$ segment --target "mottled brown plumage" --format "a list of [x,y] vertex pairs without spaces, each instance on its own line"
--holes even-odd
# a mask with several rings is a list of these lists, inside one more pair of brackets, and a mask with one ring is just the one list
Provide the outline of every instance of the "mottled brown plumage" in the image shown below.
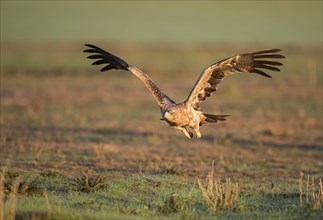
[[193,133],[186,130],[186,127],[190,127],[196,134],[197,138],[201,137],[199,127],[205,124],[226,120],[227,115],[217,115],[207,114],[200,111],[200,103],[210,97],[212,93],[217,90],[217,85],[222,82],[225,76],[232,74],[241,72],[248,73],[254,73],[271,78],[271,76],[259,69],[263,69],[277,71],[281,70],[275,66],[282,66],[282,63],[266,59],[280,59],[285,57],[277,53],[281,51],[280,49],[273,49],[260,51],[252,53],[245,53],[222,60],[209,66],[204,69],[189,95],[185,101],[177,104],[166,95],[152,80],[149,76],[139,69],[127,63],[118,57],[94,45],[86,44],[89,48],[83,51],[87,53],[93,53],[87,58],[96,60],[93,64],[94,65],[108,64],[100,70],[103,71],[107,71],[113,69],[120,69],[130,71],[142,81],[151,93],[160,108],[162,119],[166,121],[172,128],[180,130],[189,138],[193,137]]

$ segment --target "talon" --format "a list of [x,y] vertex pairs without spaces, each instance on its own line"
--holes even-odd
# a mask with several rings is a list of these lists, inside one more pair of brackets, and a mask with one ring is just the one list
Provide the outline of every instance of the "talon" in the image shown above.
[[192,132],[188,131],[187,131],[183,133],[185,134],[185,136],[190,139],[194,136]]
[[193,136],[194,135],[190,132],[186,133],[188,132],[184,132],[185,136],[189,139],[191,139]]
[[198,138],[199,140],[202,136],[200,132],[196,133],[197,140]]

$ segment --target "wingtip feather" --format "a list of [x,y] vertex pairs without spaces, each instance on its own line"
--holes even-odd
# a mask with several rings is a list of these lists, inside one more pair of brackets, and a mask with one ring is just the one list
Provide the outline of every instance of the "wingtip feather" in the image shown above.
[[92,48],[96,48],[97,47],[91,44],[85,44],[85,46]]
[[253,69],[252,72],[266,77],[268,78],[272,78],[273,77],[268,74],[258,69]]
[[263,50],[251,53],[254,55],[261,54],[275,53],[283,51],[280,49],[265,49],[267,50]]
[[286,57],[280,54],[257,54],[255,55],[252,56],[256,59],[265,58],[279,59],[282,59]]

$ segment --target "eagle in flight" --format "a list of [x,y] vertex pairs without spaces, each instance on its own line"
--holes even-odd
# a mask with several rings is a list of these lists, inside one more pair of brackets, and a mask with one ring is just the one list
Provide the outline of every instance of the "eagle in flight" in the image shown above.
[[134,66],[129,64],[120,58],[96,46],[90,44],[86,44],[87,48],[84,52],[92,54],[86,58],[97,60],[92,65],[105,65],[100,71],[107,71],[113,69],[117,69],[129,71],[141,80],[151,93],[159,106],[162,117],[161,119],[167,122],[172,128],[181,130],[188,139],[193,138],[193,133],[186,128],[189,127],[196,133],[196,138],[201,138],[199,127],[209,123],[215,123],[219,121],[223,121],[230,115],[216,115],[204,113],[200,109],[200,103],[210,97],[212,93],[216,91],[219,83],[228,75],[238,73],[255,73],[270,78],[272,77],[260,69],[276,71],[281,71],[276,67],[284,65],[281,62],[273,61],[273,59],[281,59],[286,57],[278,53],[282,51],[279,49],[271,49],[259,51],[251,53],[243,53],[217,62],[205,68],[202,72],[190,93],[185,101],[181,103],[176,103],[170,98],[154,83],[150,77],[141,70]]

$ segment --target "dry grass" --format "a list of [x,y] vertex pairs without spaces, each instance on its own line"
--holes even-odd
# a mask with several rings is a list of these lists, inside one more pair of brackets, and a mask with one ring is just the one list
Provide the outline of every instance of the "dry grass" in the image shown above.
[[52,208],[51,207],[48,194],[47,191],[48,190],[44,190],[44,197],[46,202],[47,214],[48,219],[51,219]]
[[209,208],[215,211],[220,210],[227,209],[233,206],[233,205],[238,199],[239,190],[239,186],[238,182],[231,182],[230,178],[226,178],[224,183],[219,179],[221,178],[215,178],[214,175],[214,159],[212,162],[212,167],[211,172],[209,172],[206,179],[206,183],[204,185],[208,185],[205,188],[199,179],[197,179],[198,184],[200,189],[203,194],[206,203]]
[[0,220],[4,220],[4,183],[6,168],[2,168],[1,172],[0,173]]
[[[310,177],[308,174],[306,182],[306,189],[305,196],[306,206],[313,210],[318,210],[323,211],[323,192],[322,181],[320,178],[317,184],[315,184],[315,179],[316,178],[312,177],[310,182]],[[301,170],[299,179],[300,203],[300,207],[304,206],[303,205],[303,197],[304,199],[303,190],[303,178],[304,174]]]
[[19,177],[17,177],[13,183],[12,188],[11,186],[11,190],[8,200],[6,205],[5,203],[5,209],[4,211],[5,215],[5,219],[12,220],[14,220],[16,216],[16,212],[18,196],[18,192],[19,186],[21,182],[21,178]]

